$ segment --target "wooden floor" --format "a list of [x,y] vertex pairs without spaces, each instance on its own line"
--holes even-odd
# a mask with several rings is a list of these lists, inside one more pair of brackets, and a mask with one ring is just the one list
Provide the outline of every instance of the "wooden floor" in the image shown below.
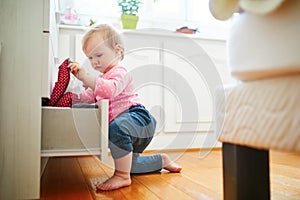
[[[200,199],[207,200],[222,199],[222,159],[221,150],[214,150],[210,152],[198,151],[195,150],[186,152],[167,152],[178,163],[184,167],[182,173],[168,173],[164,171],[154,174],[140,175],[132,176],[132,185],[118,190],[98,193],[93,190],[92,182],[105,180],[114,173],[111,164],[111,160],[106,164],[101,163],[97,158],[92,156],[80,157],[70,157],[50,158],[43,174],[41,181],[41,199],[59,199],[63,200],[80,199],[87,200],[92,199],[141,200],[145,199],[150,200],[163,199]],[[270,152],[271,192],[271,200],[300,199],[300,154],[292,154],[277,152]]]

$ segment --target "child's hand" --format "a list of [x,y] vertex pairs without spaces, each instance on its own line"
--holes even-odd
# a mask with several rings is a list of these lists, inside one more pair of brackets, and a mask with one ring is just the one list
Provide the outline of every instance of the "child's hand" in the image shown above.
[[94,77],[90,75],[85,72],[84,68],[83,68],[78,64],[80,63],[75,62],[71,62],[68,66],[68,67],[73,75],[78,79],[83,82],[84,85],[92,89],[93,91],[95,88],[95,84],[96,80],[95,77]]
[[72,62],[68,65],[68,69],[69,68],[71,73],[77,78],[80,80],[81,80],[81,77],[85,74],[85,70],[79,65],[80,64],[76,62]]
[[76,74],[80,71],[81,67],[79,64],[80,63],[74,62],[70,62],[68,66],[68,67],[70,70],[72,74],[76,76]]

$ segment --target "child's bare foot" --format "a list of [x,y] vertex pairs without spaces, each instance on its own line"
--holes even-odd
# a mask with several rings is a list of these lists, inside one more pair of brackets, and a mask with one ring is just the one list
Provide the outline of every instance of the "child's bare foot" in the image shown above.
[[170,159],[168,155],[166,154],[161,154],[162,157],[163,169],[165,169],[171,172],[177,172],[177,173],[181,171],[182,169],[183,168],[172,161]]
[[114,175],[107,180],[103,183],[96,186],[97,191],[106,191],[113,190],[128,186],[132,183],[131,182],[130,174],[125,172],[115,171]]

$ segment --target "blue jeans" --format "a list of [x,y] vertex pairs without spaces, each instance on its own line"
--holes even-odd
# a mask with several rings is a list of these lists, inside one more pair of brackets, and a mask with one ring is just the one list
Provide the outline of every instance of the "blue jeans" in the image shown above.
[[148,112],[144,106],[140,105],[138,106],[133,106],[119,115],[110,123],[109,128],[109,147],[111,151],[112,155],[114,159],[120,158],[126,155],[131,152],[133,152],[132,164],[131,173],[143,173],[156,172],[162,170],[162,160],[161,155],[141,156],[140,155],[150,143],[154,135],[156,126],[156,121],[152,115]]

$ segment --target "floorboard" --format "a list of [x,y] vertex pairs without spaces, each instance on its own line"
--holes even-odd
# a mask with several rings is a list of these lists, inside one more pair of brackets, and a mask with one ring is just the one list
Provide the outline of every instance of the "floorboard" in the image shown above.
[[[177,163],[183,166],[182,173],[169,173],[164,170],[160,173],[149,174],[132,176],[132,185],[118,190],[106,192],[95,192],[92,186],[93,181],[103,181],[110,177],[113,173],[113,162],[111,158],[106,164],[99,161],[97,157],[92,156],[72,157],[61,157],[49,158],[48,162],[41,180],[41,199],[52,199],[50,200],[70,199],[99,200],[97,199],[138,200],[181,199],[218,200],[223,199],[222,170],[222,157],[221,150],[214,150],[206,154],[195,150],[191,150],[186,152],[174,151],[167,152]],[[271,151],[270,156],[271,200],[300,199],[300,154],[287,153]],[[147,154],[156,153],[152,151]]]
[[80,167],[76,159],[69,157],[67,158],[52,158],[49,160],[41,181],[41,199],[84,199],[93,199],[89,188],[85,181],[85,178],[81,171]]

